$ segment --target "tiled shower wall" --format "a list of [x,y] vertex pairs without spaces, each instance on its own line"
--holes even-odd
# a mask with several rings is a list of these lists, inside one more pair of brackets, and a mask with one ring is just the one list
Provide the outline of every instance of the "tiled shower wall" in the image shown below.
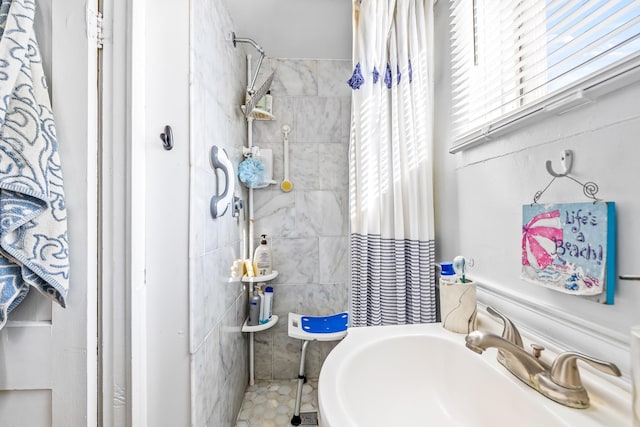
[[[246,337],[240,330],[246,310],[247,296],[240,282],[229,282],[229,269],[235,259],[239,258],[244,222],[232,217],[229,212],[217,219],[211,218],[209,204],[211,196],[218,193],[216,175],[209,164],[209,154],[212,144],[225,149],[236,166],[241,159],[242,146],[246,143],[246,124],[239,107],[244,101],[246,65],[244,50],[234,46],[225,36],[233,27],[224,1],[193,0],[191,4],[191,104],[190,225],[190,333],[192,426],[230,426],[234,424],[248,381],[248,347]],[[237,195],[243,192],[237,183]]]
[[[274,150],[274,178],[279,184],[254,191],[255,219],[255,238],[266,233],[272,240],[274,270],[278,270],[279,276],[271,283],[274,287],[274,313],[280,317],[278,324],[269,330],[255,334],[255,374],[257,379],[292,379],[297,377],[301,342],[287,336],[287,313],[292,312],[314,315],[324,315],[346,310],[348,303],[348,150],[350,114],[350,90],[346,82],[351,74],[351,61],[320,60],[270,59],[264,62],[257,86],[275,69],[275,76],[271,88],[275,121],[254,121],[254,145]],[[334,342],[322,343],[314,342],[309,345],[307,353],[307,377],[317,377],[322,363],[330,350],[335,346]],[[283,125],[290,125],[289,144],[290,179],[294,189],[287,194],[278,188],[283,176]]]

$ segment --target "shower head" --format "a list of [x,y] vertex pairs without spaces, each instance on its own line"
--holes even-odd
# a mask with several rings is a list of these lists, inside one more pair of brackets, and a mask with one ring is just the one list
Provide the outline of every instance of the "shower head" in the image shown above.
[[[272,72],[262,85],[256,90],[249,92],[249,96],[244,107],[244,111],[245,117],[251,116],[255,118],[254,111],[257,101],[263,97],[266,93],[271,85],[274,77],[275,72]],[[264,114],[267,112],[260,110],[260,114]]]
[[234,47],[237,47],[237,43],[247,43],[252,45],[260,54],[260,58],[257,65],[255,72],[248,86],[247,91],[251,97],[255,92],[254,88],[257,77],[263,60],[265,56],[265,53],[261,46],[254,41],[253,39],[249,38],[241,38],[236,36],[235,32],[232,32],[232,39]]

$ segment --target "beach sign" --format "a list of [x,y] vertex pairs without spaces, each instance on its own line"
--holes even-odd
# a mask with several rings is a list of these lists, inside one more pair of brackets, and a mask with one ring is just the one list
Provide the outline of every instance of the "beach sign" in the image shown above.
[[522,232],[521,248],[522,254],[522,262],[521,277],[525,280],[561,292],[574,295],[603,295],[601,301],[612,305],[616,278],[616,247],[615,243],[616,229],[615,202],[586,202],[579,203],[533,204],[523,205]]

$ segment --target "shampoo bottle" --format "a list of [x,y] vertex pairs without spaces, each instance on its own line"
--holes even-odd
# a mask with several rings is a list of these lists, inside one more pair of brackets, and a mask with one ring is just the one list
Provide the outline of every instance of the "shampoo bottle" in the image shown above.
[[253,261],[254,273],[257,276],[263,276],[268,275],[272,273],[272,254],[267,242],[266,234],[263,234],[260,243],[260,245],[256,248]]
[[265,316],[264,323],[266,323],[270,320],[272,316],[273,296],[273,287],[269,286],[267,286],[264,291],[265,299],[264,297],[264,302],[265,306],[264,311]]
[[267,322],[264,321],[265,315],[265,308],[266,308],[265,304],[264,283],[261,283],[257,285],[257,289],[258,295],[260,298],[260,307],[259,322],[260,324],[265,323]]
[[249,326],[255,326],[259,325],[260,318],[261,300],[256,290],[255,289],[253,295],[249,299],[249,314],[247,324]]

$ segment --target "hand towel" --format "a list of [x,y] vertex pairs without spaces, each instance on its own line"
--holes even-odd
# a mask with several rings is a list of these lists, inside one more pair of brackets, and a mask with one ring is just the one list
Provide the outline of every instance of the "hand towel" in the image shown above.
[[25,298],[31,286],[62,306],[66,306],[69,278],[69,264],[67,230],[67,221],[62,172],[51,105],[33,25],[36,5],[34,0],[1,0],[0,5],[0,329],[5,325],[9,313]]

